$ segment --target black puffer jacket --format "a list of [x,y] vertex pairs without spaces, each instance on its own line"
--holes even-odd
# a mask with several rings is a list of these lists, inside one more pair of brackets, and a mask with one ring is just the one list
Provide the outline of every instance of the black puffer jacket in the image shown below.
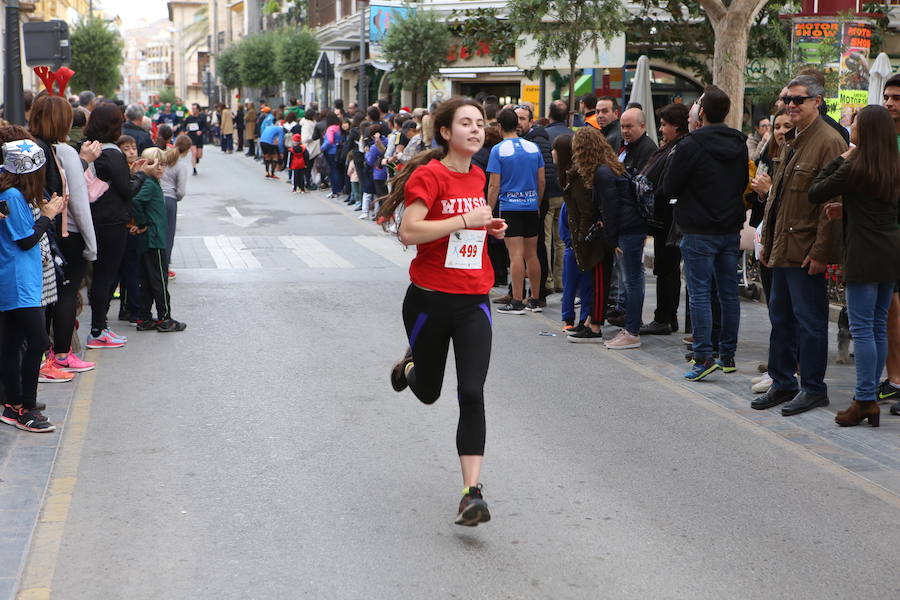
[[131,200],[141,188],[146,176],[142,171],[132,175],[124,154],[116,148],[107,147],[102,150],[101,154],[96,160],[94,164],[98,178],[109,183],[109,189],[90,205],[94,226],[111,225],[126,225],[131,219]]
[[714,235],[736,233],[741,230],[746,217],[743,196],[749,179],[748,154],[745,134],[723,124],[711,124],[704,126],[685,137],[671,157],[671,162],[662,182],[663,194],[668,198],[676,198],[675,219],[682,232],[686,234],[709,234]]
[[563,191],[559,184],[557,179],[556,168],[552,158],[552,150],[548,133],[542,126],[534,125],[523,138],[534,143],[539,147],[544,161],[545,185],[545,194],[541,201],[543,209],[544,199],[554,197],[562,197]]
[[647,222],[639,215],[631,183],[626,175],[616,175],[607,165],[601,165],[596,170],[593,182],[593,193],[595,206],[599,205],[602,216],[604,235],[610,248],[618,247],[619,236],[629,234],[647,234],[648,230]]

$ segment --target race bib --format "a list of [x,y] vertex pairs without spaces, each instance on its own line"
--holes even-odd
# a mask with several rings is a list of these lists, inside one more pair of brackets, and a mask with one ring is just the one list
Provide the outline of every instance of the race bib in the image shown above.
[[176,111],[176,116],[180,118],[184,116],[184,112],[182,111]]
[[487,231],[478,230],[461,229],[450,234],[445,264],[445,268],[464,269],[482,269],[482,255]]
[[160,114],[158,113],[154,113],[152,116],[152,120],[157,121],[159,120],[160,116]]
[[199,124],[197,123],[189,123],[188,126],[188,130],[194,132],[199,130]]

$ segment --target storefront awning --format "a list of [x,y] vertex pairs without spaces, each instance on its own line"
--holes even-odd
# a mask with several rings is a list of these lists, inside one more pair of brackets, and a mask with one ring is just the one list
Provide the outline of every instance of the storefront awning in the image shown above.
[[593,92],[593,77],[590,73],[582,76],[576,81],[574,92],[576,96],[582,96]]

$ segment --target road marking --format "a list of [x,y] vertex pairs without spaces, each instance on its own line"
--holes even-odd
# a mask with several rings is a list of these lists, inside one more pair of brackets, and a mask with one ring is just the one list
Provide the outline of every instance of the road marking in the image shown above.
[[242,227],[247,227],[257,221],[261,217],[248,217],[242,216],[235,206],[226,206],[226,210],[229,214],[229,217],[219,217],[219,219]]
[[[70,509],[91,412],[97,369],[80,374],[72,404],[65,420],[54,466],[37,525],[33,533],[26,564],[22,574],[17,600],[45,600],[51,598],[53,581],[66,522]],[[99,368],[99,357],[93,359]]]
[[261,264],[253,255],[251,250],[245,247],[239,237],[233,236],[204,236],[203,240],[218,269],[262,269]]
[[414,252],[407,252],[404,247],[397,239],[384,236],[354,236],[352,239],[358,244],[375,253],[389,261],[401,267],[408,267],[411,261],[414,256]]
[[313,236],[280,236],[279,240],[309,267],[316,268],[329,268],[350,269],[354,266]]

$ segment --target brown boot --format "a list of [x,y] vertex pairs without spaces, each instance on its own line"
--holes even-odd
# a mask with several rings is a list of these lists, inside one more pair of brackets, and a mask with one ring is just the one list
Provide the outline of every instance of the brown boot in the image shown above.
[[867,419],[872,427],[879,427],[880,423],[880,407],[876,401],[860,402],[854,399],[847,410],[838,412],[835,418],[835,422],[841,426],[858,426],[863,420]]

